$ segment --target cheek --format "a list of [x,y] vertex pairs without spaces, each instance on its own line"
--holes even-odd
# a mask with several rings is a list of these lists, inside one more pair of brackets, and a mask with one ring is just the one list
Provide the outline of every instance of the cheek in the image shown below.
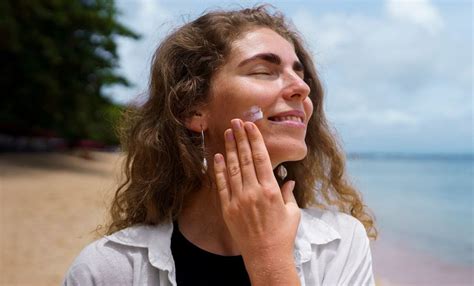
[[313,116],[313,112],[314,108],[313,109],[313,104],[309,97],[308,97],[304,100],[303,105],[304,103],[304,109],[307,116],[307,122]]
[[238,117],[242,119],[249,118],[249,114],[251,114],[253,109],[257,107],[265,111],[270,105],[274,104],[275,98],[272,94],[273,94],[268,88],[264,88],[260,85],[252,85],[248,84],[243,88],[235,89],[226,93],[227,98],[220,112],[226,117],[232,116],[233,118]]

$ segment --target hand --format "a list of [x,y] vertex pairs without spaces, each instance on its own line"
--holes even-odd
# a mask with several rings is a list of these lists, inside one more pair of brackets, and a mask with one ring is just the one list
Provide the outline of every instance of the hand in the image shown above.
[[252,264],[264,262],[267,266],[274,262],[282,262],[286,263],[294,268],[293,251],[296,234],[300,218],[300,210],[292,192],[296,182],[290,181],[285,183],[281,190],[274,176],[270,158],[262,136],[256,125],[251,122],[242,122],[239,118],[232,121],[232,128],[225,131],[225,140],[226,156],[225,161],[222,154],[216,154],[214,158],[214,171],[224,220],[232,236],[239,248],[246,264]]

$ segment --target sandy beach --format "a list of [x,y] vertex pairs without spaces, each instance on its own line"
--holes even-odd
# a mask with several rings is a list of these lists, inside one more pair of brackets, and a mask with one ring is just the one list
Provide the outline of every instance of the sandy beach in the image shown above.
[[64,275],[70,264],[82,248],[96,237],[95,226],[104,223],[108,198],[113,191],[116,181],[115,175],[119,167],[117,154],[93,153],[94,160],[87,160],[68,154],[0,154],[1,191],[0,189],[1,214],[0,285],[60,285]]
[[[107,204],[117,185],[120,168],[120,158],[116,153],[92,153],[93,160],[87,160],[73,154],[61,153],[0,154],[0,161],[0,270],[0,285],[60,285],[66,271],[73,260],[83,247],[97,237],[96,227],[105,222]],[[378,285],[473,285],[474,281],[472,267],[460,266],[443,263],[436,258],[410,249],[406,242],[385,240],[382,233],[381,238],[372,244],[375,274]]]

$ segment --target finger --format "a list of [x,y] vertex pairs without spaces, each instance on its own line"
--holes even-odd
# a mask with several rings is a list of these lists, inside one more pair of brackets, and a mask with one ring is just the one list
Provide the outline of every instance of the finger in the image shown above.
[[234,119],[230,122],[232,123],[234,137],[236,142],[239,160],[240,167],[242,174],[242,181],[244,185],[254,185],[258,183],[257,179],[254,165],[252,157],[252,152],[243,123],[240,119]]
[[223,155],[218,153],[214,157],[214,170],[216,185],[218,192],[222,208],[225,209],[230,202],[231,196],[231,191],[228,186],[226,174],[226,168],[224,159]]
[[275,179],[274,177],[273,170],[270,158],[262,136],[260,132],[255,124],[251,122],[246,122],[244,125],[245,129],[246,129],[252,152],[252,156],[253,160],[254,168],[256,172],[256,176],[259,183],[270,182]]
[[232,196],[237,195],[241,192],[242,188],[242,180],[237,148],[232,129],[227,129],[224,133],[225,138],[226,160],[226,169],[228,181],[231,190]]
[[291,180],[289,181],[287,181],[281,188],[281,189],[283,200],[285,204],[289,203],[293,203],[297,204],[297,202],[293,192],[295,185],[295,181]]

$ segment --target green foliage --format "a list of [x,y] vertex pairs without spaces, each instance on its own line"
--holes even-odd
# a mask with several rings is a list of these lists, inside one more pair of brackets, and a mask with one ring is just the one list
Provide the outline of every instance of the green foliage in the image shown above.
[[118,61],[116,40],[119,36],[139,39],[137,35],[117,21],[117,11],[113,0],[3,0],[0,5],[0,30],[2,37],[0,44],[1,58],[1,68],[0,85],[2,92],[0,103],[0,121],[2,125],[8,125],[28,130],[39,129],[51,130],[68,139],[90,138],[110,143],[118,142],[113,133],[113,125],[121,108],[115,105],[103,95],[103,86],[115,84],[129,85],[128,81],[116,72]]

